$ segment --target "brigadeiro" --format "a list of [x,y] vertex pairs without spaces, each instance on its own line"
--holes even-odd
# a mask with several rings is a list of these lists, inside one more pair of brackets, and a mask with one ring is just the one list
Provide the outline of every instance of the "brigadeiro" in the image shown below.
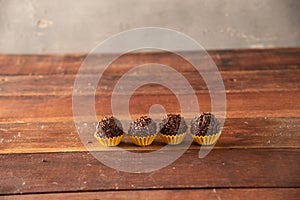
[[191,126],[190,130],[193,137],[196,142],[201,145],[211,145],[215,143],[221,135],[221,131],[220,124],[216,117],[212,114],[208,112],[203,112],[198,116],[194,117],[191,121]]
[[163,119],[160,124],[160,128],[159,135],[166,144],[171,144],[173,145],[180,144],[183,140],[186,135],[187,126],[185,121],[183,117],[182,118],[180,114],[167,114]]
[[94,136],[102,145],[107,146],[117,146],[121,141],[124,135],[124,134],[121,122],[117,119],[112,116],[108,117],[104,117],[100,122],[99,120],[98,124],[96,128],[96,133],[95,131]]
[[157,128],[156,124],[150,117],[146,116],[142,116],[138,118],[131,122],[128,132],[128,136],[134,144],[141,146],[146,146],[151,144],[155,138],[157,134],[156,130]]

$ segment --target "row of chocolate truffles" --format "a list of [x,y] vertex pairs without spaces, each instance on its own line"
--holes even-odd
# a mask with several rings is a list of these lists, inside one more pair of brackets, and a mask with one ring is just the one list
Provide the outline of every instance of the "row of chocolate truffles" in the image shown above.
[[[167,114],[162,120],[159,124],[159,130],[157,133],[157,125],[151,118],[146,116],[142,116],[131,122],[127,135],[134,144],[141,146],[145,146],[150,145],[158,134],[165,143],[174,145],[179,144],[182,142],[187,133],[187,126],[186,122],[183,117],[179,114]],[[215,143],[219,137],[221,133],[220,123],[214,115],[208,112],[205,112],[195,117],[191,121],[191,126],[190,130],[191,134],[196,142],[201,145],[211,145]],[[114,146],[118,145],[121,141],[125,133],[124,133],[121,122],[113,116],[108,117],[104,117],[98,124],[96,128],[95,137],[102,145],[107,146]]]

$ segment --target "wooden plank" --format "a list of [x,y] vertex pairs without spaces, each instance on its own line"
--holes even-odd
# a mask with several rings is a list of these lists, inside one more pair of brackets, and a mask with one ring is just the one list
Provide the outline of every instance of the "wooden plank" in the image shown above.
[[[0,154],[52,152],[63,152],[86,151],[80,139],[73,122],[44,122],[22,123],[9,123],[0,125]],[[222,134],[214,148],[216,149],[251,148],[300,148],[300,137],[299,130],[300,118],[228,118],[225,123]],[[140,152],[141,148],[134,145],[125,137],[120,145],[121,148],[128,150],[136,150]],[[158,136],[152,145],[142,148],[144,150],[156,150],[160,148],[164,145]],[[95,140],[94,140],[87,144],[91,149],[99,143]],[[199,148],[197,144],[193,143],[190,149],[197,149]],[[177,148],[181,148],[180,144]]]
[[[288,91],[300,90],[300,86],[299,82],[300,74],[295,72],[295,70],[262,70],[256,71],[223,71],[221,74],[225,87],[227,93],[231,92],[245,92]],[[38,76],[0,76],[0,80],[1,96],[22,96],[53,95],[71,95],[73,91],[73,87],[76,76],[74,75],[58,75],[44,76],[40,75]],[[101,79],[101,82],[97,90],[98,94],[105,95],[110,94],[113,90],[117,82],[122,75],[119,73],[109,73]],[[188,80],[195,91],[199,93],[203,93],[207,92],[207,87],[200,75],[194,72],[183,72],[182,74]],[[138,90],[136,94],[142,94],[146,92],[152,94],[162,94],[166,93],[167,89],[160,86],[154,86],[153,84],[143,86],[143,90]],[[131,84],[137,77],[129,77],[126,80],[125,84]],[[178,92],[184,93],[187,89],[183,87],[180,87],[175,90]],[[86,80],[93,80],[96,76],[90,75],[85,76]],[[145,76],[145,78],[153,76],[153,74],[147,74],[142,76],[139,75],[140,79]],[[174,85],[176,80],[170,79],[170,83]],[[86,91],[91,87],[86,84]],[[215,77],[214,73],[211,73],[210,77]],[[161,76],[167,76],[167,74],[162,73]],[[124,92],[128,92],[125,87]]]
[[292,65],[298,65],[300,60],[299,53],[300,53],[299,48],[273,48],[269,49],[249,49],[241,50],[243,49],[228,50],[224,50],[216,51],[216,57],[220,59],[215,59],[213,55],[212,57],[218,66],[229,66],[224,69],[232,70],[231,67],[233,66],[238,67],[235,69],[242,70],[249,70],[257,68],[260,69],[274,69],[281,68],[284,66],[294,68],[294,69],[299,67]]
[[84,199],[88,200],[101,199],[112,199],[116,200],[131,199],[153,199],[160,200],[171,199],[175,200],[188,199],[201,199],[214,200],[229,199],[234,200],[245,199],[249,200],[264,199],[279,199],[298,200],[300,193],[300,188],[254,188],[236,189],[232,188],[226,189],[220,189],[197,189],[175,190],[143,190],[121,191],[90,192],[78,193],[79,192],[71,193],[41,194],[20,195],[6,196],[5,197],[6,200],[12,200],[16,199],[21,200],[38,200],[42,199],[65,200],[69,199],[76,200],[80,200]]
[[[264,49],[242,50],[231,50],[209,51],[209,53],[218,66],[220,70],[242,70],[275,69],[280,69],[284,68],[293,69],[299,69],[300,59],[300,52],[299,48],[278,48],[276,49]],[[85,58],[86,54],[62,54],[57,55],[0,55],[0,74],[5,75],[27,75],[68,74],[76,74],[79,67]],[[131,67],[145,63],[159,63],[178,68],[185,68],[187,65],[186,61],[179,57],[170,53],[151,53],[137,53],[124,55],[111,65],[111,69],[120,70],[120,66],[125,70]],[[188,58],[197,62],[199,58],[197,53],[191,52]],[[97,59],[97,64],[101,66],[101,60],[108,59],[113,55],[106,54],[99,59]],[[93,66],[89,67],[86,72],[93,73]]]
[[[209,155],[202,159],[198,159],[198,150],[188,150],[188,151],[172,164],[160,170],[149,173],[138,174],[121,172],[107,167],[102,164],[88,153],[53,153],[0,155],[1,162],[0,169],[0,194],[7,194],[30,193],[42,192],[40,193],[74,191],[94,191],[139,189],[204,188],[236,188],[253,187],[257,188],[262,187],[299,187],[300,183],[300,170],[299,149],[290,149],[286,150],[280,149],[253,149],[213,150]],[[161,154],[167,156],[168,154]]]
[[[227,117],[232,118],[239,118],[246,117],[250,118],[257,117],[300,117],[300,106],[298,103],[300,91],[296,91],[290,92],[284,91],[282,92],[270,92],[258,93],[254,92],[236,93],[231,93],[227,94]],[[72,96],[66,96],[17,96],[1,97],[0,95],[0,122],[13,122],[20,121],[31,122],[37,120],[42,120],[47,121],[47,118],[57,118],[60,122],[64,117],[68,117],[68,120],[72,120]],[[176,97],[170,93],[165,95],[135,95],[131,97],[129,107],[132,114],[137,116],[143,114],[147,114],[150,107],[154,104],[160,104],[164,106],[167,112],[180,112],[180,107]],[[107,115],[111,113],[111,97],[107,96],[96,96],[96,101],[95,106],[98,115]],[[210,111],[211,107],[209,94],[198,94],[197,96],[200,107],[202,111]],[[123,107],[128,105],[117,104],[116,109]],[[82,96],[82,101],[84,104],[86,97]],[[193,113],[187,113],[193,116],[197,112]],[[218,98],[216,103],[222,100]]]

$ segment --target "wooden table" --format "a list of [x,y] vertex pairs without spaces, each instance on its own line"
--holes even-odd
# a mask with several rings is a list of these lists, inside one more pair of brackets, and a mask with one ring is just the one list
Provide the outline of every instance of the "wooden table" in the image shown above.
[[[259,49],[210,51],[209,53],[217,65],[223,78],[227,96],[227,118],[220,138],[211,153],[203,159],[198,159],[199,145],[193,143],[188,150],[174,163],[160,170],[149,173],[138,174],[121,172],[105,166],[91,155],[82,144],[74,125],[72,113],[72,91],[76,73],[86,55],[82,54],[60,55],[0,55],[0,62],[0,185],[0,194],[8,199],[20,198],[27,199],[92,199],[99,198],[128,199],[148,197],[158,199],[180,199],[184,198],[205,199],[299,199],[300,193],[300,70],[300,49],[294,48],[284,49]],[[161,63],[173,67],[189,79],[197,95],[201,101],[201,109],[210,111],[210,98],[203,80],[194,77],[194,71],[187,62],[171,53],[137,53],[122,56],[110,66],[103,81],[107,86],[102,93],[96,93],[96,108],[108,102],[114,85],[121,76],[131,68],[139,64],[154,62]],[[158,86],[146,86],[137,91],[132,99],[131,110],[133,115],[140,115],[148,111],[147,106],[141,109],[139,101],[149,106],[157,101],[164,103],[169,112],[178,112],[178,104],[170,92]],[[151,151],[162,147],[163,143],[157,138],[151,146],[143,148],[134,146],[126,139],[121,143],[120,147],[133,151]],[[110,112],[109,108],[98,112],[99,117]],[[190,52],[190,59],[197,59],[196,53]],[[93,75],[92,67],[87,69]]]

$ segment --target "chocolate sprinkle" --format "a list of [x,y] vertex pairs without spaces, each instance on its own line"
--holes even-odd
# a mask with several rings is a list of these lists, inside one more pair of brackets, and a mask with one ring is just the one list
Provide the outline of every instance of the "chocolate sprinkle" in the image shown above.
[[128,135],[133,136],[142,137],[146,137],[151,136],[156,134],[156,131],[157,127],[155,122],[150,118],[146,116],[143,116],[139,118],[132,122],[131,123],[128,131]]
[[96,128],[96,136],[97,136],[101,138],[110,138],[117,137],[123,135],[123,130],[121,122],[117,119],[111,116],[112,117],[105,117],[100,121],[99,122]]
[[193,135],[200,136],[205,136],[214,135],[218,133],[221,129],[218,121],[214,115],[208,112],[205,112],[200,115],[201,116],[196,116],[191,122],[191,132]]
[[178,134],[178,135],[186,132],[187,128],[186,122],[185,121],[183,117],[182,118],[180,114],[167,114],[167,116],[165,116],[160,124],[160,133],[164,134],[165,135],[174,136]]

